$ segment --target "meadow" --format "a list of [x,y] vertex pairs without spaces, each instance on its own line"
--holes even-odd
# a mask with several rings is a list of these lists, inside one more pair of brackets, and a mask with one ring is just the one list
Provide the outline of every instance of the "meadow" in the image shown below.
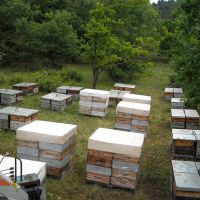
[[[74,101],[72,106],[68,108],[62,113],[40,109],[40,97],[46,92],[40,92],[36,95],[32,96],[25,96],[22,102],[16,104],[17,107],[32,108],[39,109],[39,119],[44,120],[74,124],[78,125],[78,133],[76,154],[73,159],[73,169],[65,175],[63,179],[59,180],[47,178],[47,200],[120,200],[124,199],[131,200],[171,200],[169,180],[171,165],[171,157],[170,146],[171,142],[170,119],[170,109],[169,102],[164,100],[164,89],[168,84],[172,70],[168,64],[160,62],[156,62],[137,78],[131,82],[137,85],[136,94],[152,95],[152,108],[151,112],[149,132],[144,144],[141,168],[141,175],[138,188],[134,193],[128,190],[116,189],[110,189],[96,185],[89,185],[85,183],[85,172],[87,153],[87,143],[90,136],[98,127],[113,128],[115,120],[115,107],[110,108],[108,114],[105,118],[91,117],[85,116],[78,114],[78,101]],[[38,72],[13,68],[13,69],[5,68],[7,69],[0,69],[0,88],[4,87],[9,88],[15,81],[37,81]],[[16,155],[15,137],[15,133],[11,131],[6,131],[0,130],[0,154],[8,152],[12,155]],[[82,79],[78,84],[74,81],[64,81],[60,79],[59,85],[77,85],[85,87],[90,87],[91,78],[91,70],[86,66],[76,66],[70,65],[68,69],[74,69],[81,74]],[[98,89],[110,90],[114,84],[105,73],[99,79]],[[49,77],[49,79],[54,78],[60,74],[59,69]]]

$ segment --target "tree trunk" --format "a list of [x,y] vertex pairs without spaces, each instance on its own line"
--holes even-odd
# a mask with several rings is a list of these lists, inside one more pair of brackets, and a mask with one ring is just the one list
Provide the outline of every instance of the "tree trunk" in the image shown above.
[[97,84],[98,80],[98,74],[99,76],[98,72],[98,68],[97,70],[96,66],[93,66],[92,71],[93,71],[93,75],[92,86],[93,89],[96,89]]

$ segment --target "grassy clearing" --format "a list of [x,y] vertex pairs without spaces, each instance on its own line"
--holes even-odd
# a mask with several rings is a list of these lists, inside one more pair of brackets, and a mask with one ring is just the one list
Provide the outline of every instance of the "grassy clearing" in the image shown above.
[[[45,110],[41,110],[39,114],[39,119],[53,121],[68,123],[73,123],[78,125],[78,137],[77,150],[74,159],[74,168],[61,180],[48,179],[48,193],[47,200],[66,200],[70,199],[93,200],[120,200],[124,199],[145,200],[170,200],[169,180],[170,168],[170,153],[169,149],[171,140],[170,133],[170,120],[169,103],[164,100],[163,95],[164,88],[168,83],[168,78],[171,73],[170,67],[166,64],[157,63],[152,67],[137,80],[135,82],[137,85],[137,93],[142,94],[151,95],[153,101],[150,122],[149,135],[145,142],[143,154],[140,182],[138,190],[134,193],[125,190],[115,189],[114,190],[105,188],[95,185],[88,185],[84,183],[85,175],[86,158],[87,150],[87,142],[90,135],[99,127],[113,128],[115,117],[115,109],[111,108],[106,118],[100,118],[83,116],[77,114],[78,106],[78,102],[74,102],[72,106],[62,113],[53,112]],[[34,73],[26,71],[19,72],[15,69],[12,70],[0,69],[0,77],[4,77],[0,84],[1,87],[7,87],[11,84],[13,77],[19,77],[26,81],[34,81]],[[15,136],[14,132],[10,132],[0,131],[0,153],[4,153],[7,151],[14,155],[15,153]],[[39,109],[40,97],[43,93],[36,94],[38,95],[25,97],[23,101],[17,104],[18,107],[33,108]],[[86,87],[90,86],[91,71],[86,67],[82,66],[71,66],[82,74],[83,80],[79,85]],[[97,88],[108,89],[112,88],[113,82],[111,81],[107,81],[102,77]]]

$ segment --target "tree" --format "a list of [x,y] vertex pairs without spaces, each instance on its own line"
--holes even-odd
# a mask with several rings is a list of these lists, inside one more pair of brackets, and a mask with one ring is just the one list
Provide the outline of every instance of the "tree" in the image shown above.
[[58,64],[66,61],[69,62],[73,60],[78,56],[79,52],[79,42],[76,33],[73,28],[69,23],[70,18],[70,14],[66,11],[60,12],[58,11],[55,13],[50,12],[45,15],[45,20],[43,23],[39,23],[32,21],[30,22],[25,19],[21,19],[17,21],[16,28],[16,32],[15,49],[19,52],[17,57],[19,61],[31,63],[32,62],[36,62],[39,60],[47,60],[52,67],[57,67]]
[[118,57],[113,53],[112,48],[114,47],[115,43],[119,43],[116,37],[112,34],[110,24],[114,23],[112,19],[112,15],[114,11],[108,8],[101,4],[97,4],[95,10],[94,8],[91,12],[91,18],[85,28],[86,33],[85,36],[88,42],[84,45],[84,51],[83,56],[86,61],[92,65],[92,72],[93,76],[92,87],[96,88],[99,76],[99,74],[103,72],[108,65],[117,61]]
[[200,108],[200,67],[200,9],[200,5],[198,0],[190,0],[186,1],[180,1],[180,4],[176,14],[178,17],[174,20],[176,20],[176,27],[175,31],[174,36],[175,45],[172,46],[172,50],[174,54],[172,58],[172,63],[174,64],[176,75],[176,82],[184,88],[184,92],[187,98],[187,102],[190,107],[196,108]]

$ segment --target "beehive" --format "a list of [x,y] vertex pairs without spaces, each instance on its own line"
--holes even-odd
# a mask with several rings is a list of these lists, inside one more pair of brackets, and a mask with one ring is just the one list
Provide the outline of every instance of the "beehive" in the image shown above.
[[116,113],[115,128],[117,129],[129,131],[133,131],[142,133],[146,134],[147,132],[148,127],[149,123],[150,109],[151,106],[147,104],[136,103],[120,101],[116,108]]
[[81,90],[80,94],[79,109],[79,113],[81,114],[95,116],[101,117],[105,117],[107,114],[108,109],[110,92],[108,91],[99,90],[89,89],[83,89],[85,90]]
[[131,84],[117,83],[115,84],[113,89],[116,90],[127,91],[131,91],[129,92],[133,94],[134,92],[135,94],[135,90],[136,86]]
[[199,123],[200,117],[197,111],[198,110],[188,109],[183,110],[185,111],[186,121],[186,127],[184,128],[191,129],[199,129]]
[[57,93],[72,95],[75,100],[78,100],[80,97],[80,91],[83,90],[83,87],[68,86],[62,86],[57,88]]
[[178,200],[196,200],[200,199],[200,175],[199,177],[200,164],[199,162],[187,161],[182,161],[172,160],[172,171],[171,186],[171,190],[173,198],[173,199]]
[[0,109],[0,128],[6,130],[16,130],[16,129],[37,119],[39,110],[21,108],[13,107],[8,107]]
[[[22,166],[23,170],[22,171],[22,175],[35,174],[37,175],[40,180],[40,182],[42,190],[41,200],[46,200],[46,163],[44,162],[40,162],[23,159],[22,160]],[[5,157],[2,162],[0,166],[0,171],[2,171],[6,169],[8,169],[12,167],[14,168],[15,166],[15,158],[11,157]],[[21,175],[20,174],[20,164],[21,163],[17,162],[17,176]],[[3,156],[0,155],[0,160],[2,160]]]
[[194,158],[196,149],[196,134],[193,130],[185,129],[172,129],[173,143],[173,157],[193,158]]
[[171,109],[171,127],[174,129],[184,129],[185,127],[185,114],[184,109]]
[[183,96],[183,92],[182,88],[165,88],[165,99],[167,100],[171,100],[171,98],[182,98]]
[[77,126],[75,125],[43,121],[35,121],[18,129],[17,128],[17,133],[16,137],[17,141],[17,155],[21,158],[35,160],[45,162],[47,163],[47,174],[51,176],[59,178],[63,176],[66,171],[72,167],[72,158],[75,152],[76,142]]
[[68,95],[57,93],[53,93],[55,92],[51,93],[41,97],[41,107],[45,109],[49,109],[55,111],[62,111],[66,108],[71,105],[73,100],[73,96],[72,95]]
[[171,108],[174,109],[184,109],[185,105],[184,107],[184,99],[178,98],[172,98],[171,101]]
[[36,83],[17,83],[19,84],[14,84],[13,87],[14,90],[18,90],[23,92],[23,94],[33,95],[34,94],[38,92],[39,91],[38,84]]
[[126,91],[116,90],[111,90],[110,92],[109,105],[114,106],[112,105],[116,106],[120,101],[122,101],[124,95],[126,94],[130,94],[130,91]]
[[86,182],[92,182],[114,187],[125,188],[134,190],[137,186],[139,178],[140,172],[140,161],[144,139],[144,135],[137,133],[132,133],[124,131],[112,130],[113,129],[98,128],[89,139],[88,144],[88,149],[86,173]]
[[0,89],[0,104],[6,105],[10,105],[17,102],[22,101],[23,97],[22,99],[22,92],[18,90],[4,89]]
[[135,103],[149,104],[150,106],[151,102],[151,97],[149,96],[134,94],[124,94],[122,100],[123,101]]

